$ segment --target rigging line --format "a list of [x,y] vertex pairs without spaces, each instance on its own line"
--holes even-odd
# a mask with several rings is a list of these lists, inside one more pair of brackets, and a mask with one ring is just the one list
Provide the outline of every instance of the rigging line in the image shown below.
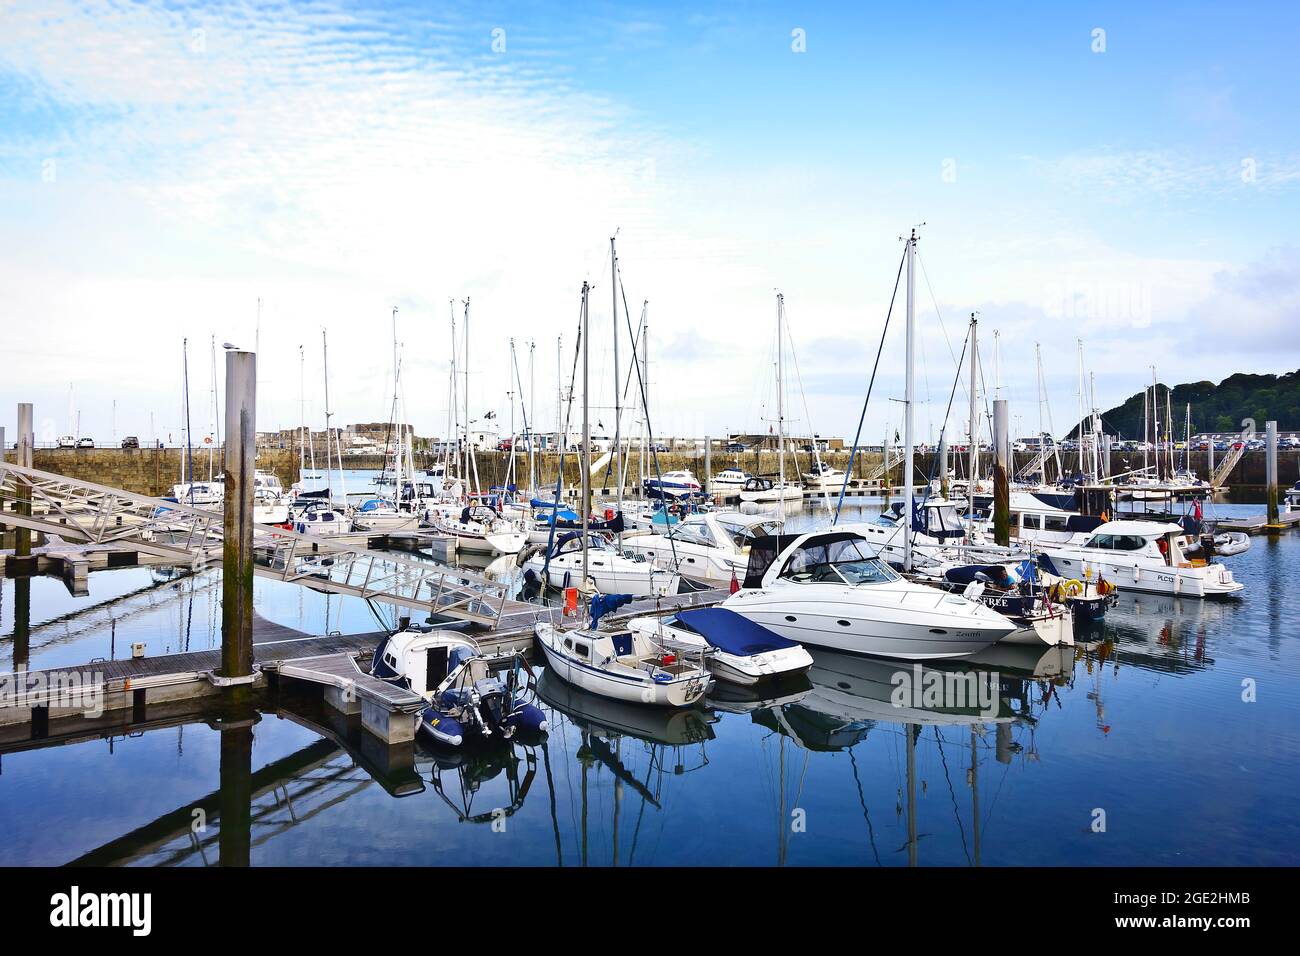
[[[817,434],[814,429],[811,420],[811,416],[798,363],[793,337],[791,333],[787,309],[787,320],[784,327],[786,337],[789,341],[792,361],[797,382],[798,381],[801,400],[805,414],[805,423],[808,430],[810,442],[813,450],[812,459],[816,462],[819,477],[821,473],[821,458]],[[822,501],[829,512],[829,498],[823,494]],[[795,458],[796,470],[798,467],[797,452]]]
[[868,827],[869,839],[877,865],[882,866],[875,840],[874,830],[865,801],[865,797],[861,782],[855,755],[855,747],[848,748],[854,778],[865,821]]
[[[957,388],[957,384],[961,377],[961,363],[959,362],[958,369],[950,395],[944,421],[944,425],[940,432],[939,441],[939,446],[943,446],[946,436],[947,420],[950,415]],[[941,456],[937,454],[937,446],[927,479],[925,492],[922,497],[919,506],[923,509],[931,494],[935,473],[940,463]],[[908,515],[906,519],[908,523],[908,533],[914,538],[918,532],[913,525],[913,515]],[[964,361],[967,348],[969,344],[970,335],[969,328],[963,344],[961,361]]]
[[[560,452],[557,463],[557,474],[554,500],[542,573],[542,583],[544,587],[549,584],[549,563],[554,544],[559,508],[562,495],[564,459],[568,444],[568,437],[570,430],[577,368],[583,345],[583,310],[580,304],[577,322],[578,330],[570,379],[570,386],[565,410],[562,435],[558,436],[560,447]],[[582,452],[579,452],[579,467],[582,468]],[[586,508],[588,502],[584,501],[581,507]],[[592,288],[588,286],[588,296]]]
[[948,785],[953,806],[955,817],[958,823],[964,853],[969,863],[973,863],[967,845],[963,822],[957,804],[943,745],[943,739],[939,732],[939,727],[934,726],[936,740],[938,743],[941,760],[946,781]]
[[[651,421],[646,390],[646,384],[643,380],[639,362],[633,362],[633,366],[636,370],[642,408],[645,418],[647,440],[650,444],[652,461],[661,497],[663,493],[662,470],[660,466],[659,455],[653,440],[654,433]],[[618,285],[624,308],[624,316],[629,335],[635,346],[636,338],[633,334],[626,296],[626,291],[620,274]],[[667,535],[671,550],[674,569],[679,570],[680,560],[676,552],[674,535]],[[666,515],[668,514],[667,501],[660,497]],[[671,531],[671,523],[666,528]]]
[[927,288],[931,295],[932,303],[950,354],[956,364],[960,369],[960,362],[954,357],[951,345],[951,341],[946,331],[946,327],[943,321],[934,292],[926,271],[922,255],[918,249],[916,253]]
[[906,257],[906,249],[900,259],[899,267],[885,322],[863,405],[849,461],[832,522],[832,526],[838,523],[848,483],[858,451],[866,414],[884,345]]

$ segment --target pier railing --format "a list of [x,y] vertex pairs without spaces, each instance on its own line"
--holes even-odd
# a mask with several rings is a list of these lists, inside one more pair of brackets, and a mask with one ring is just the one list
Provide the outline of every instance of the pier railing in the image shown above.
[[[220,556],[223,539],[222,513],[0,462],[0,522],[92,545],[126,545],[197,569]],[[423,610],[451,618],[494,626],[508,598],[508,586],[474,573],[346,544],[259,523],[254,526],[255,573],[329,592]],[[18,499],[30,492],[30,508]]]

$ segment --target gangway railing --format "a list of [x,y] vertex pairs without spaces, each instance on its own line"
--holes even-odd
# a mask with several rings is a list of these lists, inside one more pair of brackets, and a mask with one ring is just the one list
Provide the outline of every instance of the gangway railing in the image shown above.
[[[63,476],[0,462],[0,522],[95,545],[128,544],[143,552],[155,554],[198,569],[219,556],[223,538],[223,514]],[[454,569],[258,523],[254,525],[254,573],[323,591],[388,603],[491,626],[497,622],[509,597],[508,585],[469,571]],[[18,500],[30,496],[30,507]]]

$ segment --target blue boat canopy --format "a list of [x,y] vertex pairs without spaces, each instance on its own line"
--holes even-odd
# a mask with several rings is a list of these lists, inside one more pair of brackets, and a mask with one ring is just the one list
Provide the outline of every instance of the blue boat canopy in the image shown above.
[[701,636],[712,646],[722,651],[738,656],[748,656],[769,651],[794,647],[799,645],[730,610],[718,607],[682,611],[676,615],[676,622],[681,626]]
[[631,602],[634,597],[630,594],[602,594],[592,598],[590,605],[591,628],[595,629],[598,625],[599,619],[605,615]]

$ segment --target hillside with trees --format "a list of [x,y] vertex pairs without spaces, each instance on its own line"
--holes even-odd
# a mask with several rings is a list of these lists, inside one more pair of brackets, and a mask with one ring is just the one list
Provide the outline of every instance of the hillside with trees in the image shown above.
[[[1243,418],[1253,418],[1261,432],[1266,420],[1276,420],[1281,431],[1300,430],[1300,370],[1279,375],[1238,373],[1226,378],[1217,385],[1209,380],[1173,386],[1170,403],[1175,423],[1174,430],[1176,437],[1182,438],[1187,404],[1191,405],[1191,433],[1240,431]],[[1141,439],[1143,435],[1143,392],[1138,392],[1121,404],[1102,413],[1105,430],[1126,439]],[[1157,393],[1162,421],[1167,387],[1160,383]]]

